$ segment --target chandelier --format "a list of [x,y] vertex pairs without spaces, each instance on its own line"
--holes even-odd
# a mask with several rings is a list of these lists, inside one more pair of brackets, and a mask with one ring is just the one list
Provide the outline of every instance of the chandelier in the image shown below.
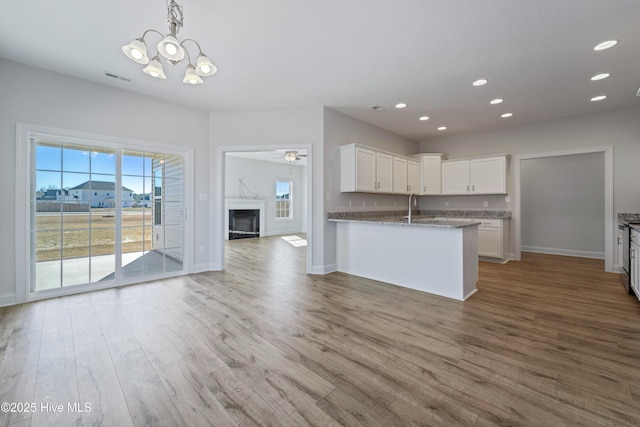
[[[146,65],[143,71],[153,77],[162,79],[166,78],[159,55],[165,58],[171,65],[178,65],[186,55],[188,63],[183,82],[189,84],[203,84],[201,77],[211,76],[217,72],[217,68],[202,51],[200,46],[194,39],[186,39],[181,42],[175,37],[183,25],[183,8],[173,0],[167,0],[167,16],[166,21],[169,25],[169,34],[165,35],[159,31],[152,29],[146,30],[141,37],[122,47],[124,54],[135,62]],[[147,47],[144,39],[149,32],[160,34],[162,39],[157,46],[157,54],[150,60],[147,51]],[[187,42],[193,42],[197,47],[199,52],[194,66],[188,51],[183,45]]]

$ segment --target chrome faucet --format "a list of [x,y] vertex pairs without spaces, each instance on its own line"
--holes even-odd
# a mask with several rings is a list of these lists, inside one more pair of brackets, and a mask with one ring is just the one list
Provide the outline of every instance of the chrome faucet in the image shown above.
[[408,217],[408,223],[411,223],[412,221],[412,200],[415,200],[415,194],[411,193],[412,194],[409,194]]

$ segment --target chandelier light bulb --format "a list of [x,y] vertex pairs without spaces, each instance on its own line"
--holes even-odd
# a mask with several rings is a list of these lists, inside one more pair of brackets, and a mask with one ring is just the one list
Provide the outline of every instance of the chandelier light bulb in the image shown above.
[[194,85],[203,83],[203,81],[200,77],[196,72],[195,67],[191,64],[190,63],[187,67],[183,81],[185,83]]
[[183,59],[185,55],[185,51],[175,37],[169,34],[157,45],[158,51],[162,56],[169,60],[177,63]]
[[166,79],[166,75],[164,73],[162,65],[158,56],[155,56],[143,70],[147,74],[153,77],[161,79]]
[[129,44],[122,46],[122,50],[125,55],[135,62],[146,65],[149,61],[147,54],[146,45],[143,38],[132,40]]
[[201,76],[211,76],[217,72],[217,67],[211,62],[207,56],[201,53],[197,58],[196,69],[197,74]]
[[174,55],[177,53],[177,49],[176,49],[175,45],[171,44],[167,44],[169,45],[166,45],[166,50],[170,55]]

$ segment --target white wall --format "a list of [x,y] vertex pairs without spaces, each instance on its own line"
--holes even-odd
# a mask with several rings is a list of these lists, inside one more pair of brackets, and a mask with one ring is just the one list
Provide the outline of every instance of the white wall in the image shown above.
[[[467,157],[500,153],[509,153],[513,156],[518,155],[607,146],[613,146],[614,180],[614,212],[640,212],[640,169],[637,165],[640,154],[640,105],[628,107],[503,129],[498,131],[477,133],[463,136],[420,142],[420,152],[447,152],[450,158]],[[444,209],[444,201],[449,200],[449,209],[482,208],[482,200],[489,200],[489,209],[504,209],[513,211],[513,196],[508,204],[503,196],[432,196],[420,198],[420,209]],[[508,173],[508,187],[511,195],[514,187],[514,168],[512,163]],[[512,231],[512,251],[514,234]]]
[[605,244],[604,222],[605,218],[605,181],[604,152],[529,159],[521,161],[521,243],[523,251],[529,251],[604,258]]
[[[305,177],[306,168],[302,166],[271,162],[235,157],[227,155],[225,166],[225,199],[240,199],[239,179],[242,179],[251,192],[258,193],[257,199],[266,199],[265,230],[261,230],[266,236],[293,233],[305,232],[306,202],[306,181]],[[292,196],[293,216],[292,220],[275,220],[275,185],[276,181],[292,181]]]
[[323,198],[323,112],[321,107],[308,108],[237,110],[217,110],[210,112],[210,163],[212,171],[209,185],[214,196],[211,203],[212,217],[210,235],[211,248],[209,269],[218,270],[223,266],[224,202],[222,198],[224,179],[224,161],[220,154],[224,151],[255,151],[261,148],[308,148],[312,163],[307,165],[308,171],[312,173],[312,198],[313,222],[306,230],[311,235],[312,257],[307,260],[312,270],[320,272],[324,265],[324,243],[322,237],[324,233]]
[[[0,179],[9,185],[4,186],[4,200],[10,203],[15,200],[14,182],[17,176],[15,161],[16,122],[20,122],[118,137],[193,148],[195,153],[195,193],[208,193],[209,117],[205,111],[54,73],[0,59],[0,91],[2,98],[0,105]],[[0,212],[0,233],[3,237],[1,241],[0,269],[4,278],[0,283],[0,304],[4,295],[15,291],[15,242],[14,235],[15,213],[13,208],[3,208]],[[195,247],[207,246],[209,209],[207,203],[198,202],[195,197]],[[206,265],[207,253],[200,254],[198,250],[194,250],[195,265]],[[166,84],[181,84],[167,81]]]

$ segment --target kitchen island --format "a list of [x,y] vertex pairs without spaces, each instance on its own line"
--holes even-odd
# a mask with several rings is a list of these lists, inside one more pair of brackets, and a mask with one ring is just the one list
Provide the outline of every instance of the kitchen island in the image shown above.
[[410,223],[402,217],[351,218],[347,215],[329,216],[329,221],[336,222],[337,232],[337,270],[346,273],[459,300],[465,300],[475,292],[478,275],[478,222],[451,222],[428,219],[415,219]]

